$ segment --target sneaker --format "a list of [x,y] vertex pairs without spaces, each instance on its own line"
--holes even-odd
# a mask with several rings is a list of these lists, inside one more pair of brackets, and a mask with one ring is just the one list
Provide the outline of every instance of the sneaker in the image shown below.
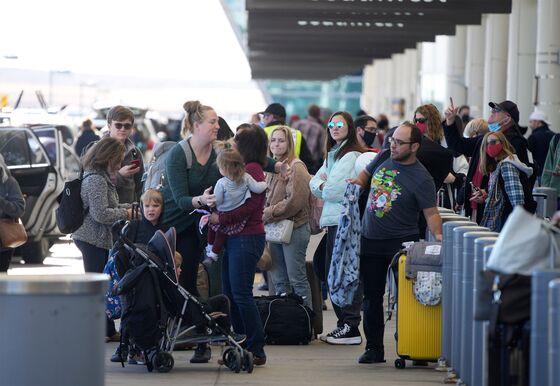
[[121,350],[121,346],[119,345],[113,355],[111,356],[110,361],[113,362],[119,363],[121,362],[125,362],[127,359],[128,353],[128,349],[124,346],[123,345],[123,350]]
[[265,282],[261,282],[263,283],[258,284],[256,288],[258,289],[256,290],[264,291],[268,291],[269,289],[268,284]]
[[327,338],[330,337],[331,337],[341,329],[343,328],[339,326],[338,326],[330,332],[326,334],[323,334],[319,335],[319,339],[324,342],[327,342]]
[[128,364],[135,365],[142,365],[146,364],[143,352],[135,349],[134,348],[129,355]]
[[341,329],[331,336],[327,338],[327,343],[331,344],[340,345],[357,345],[361,344],[362,340],[361,335],[357,327],[351,327],[347,324],[345,324]]
[[366,349],[366,351],[359,357],[358,362],[359,363],[363,364],[378,363],[385,363],[386,361],[384,358],[384,353],[385,352],[372,349]]
[[201,344],[196,347],[193,357],[190,359],[190,363],[208,363],[211,358],[211,349],[205,344]]
[[235,342],[239,344],[243,343],[246,339],[247,338],[245,334],[240,334],[232,331],[231,333],[230,331],[230,335],[234,340]]

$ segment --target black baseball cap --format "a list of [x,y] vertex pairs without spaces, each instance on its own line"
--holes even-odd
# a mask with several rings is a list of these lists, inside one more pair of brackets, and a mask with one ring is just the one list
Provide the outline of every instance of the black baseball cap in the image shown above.
[[271,114],[282,118],[286,118],[286,111],[284,107],[279,103],[271,103],[265,110],[265,111],[258,113],[261,114]]
[[499,103],[491,102],[489,102],[489,105],[492,109],[497,108],[502,110],[509,114],[516,124],[518,124],[519,120],[519,111],[517,106],[514,102],[507,100],[504,101]]

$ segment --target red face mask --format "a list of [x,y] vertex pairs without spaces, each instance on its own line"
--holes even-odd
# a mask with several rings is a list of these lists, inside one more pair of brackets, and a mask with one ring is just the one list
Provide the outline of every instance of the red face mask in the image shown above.
[[499,143],[491,144],[490,143],[487,145],[486,152],[491,158],[494,158],[503,151],[503,147],[502,143]]
[[415,124],[423,135],[426,133],[427,129],[427,122],[416,122],[416,124]]

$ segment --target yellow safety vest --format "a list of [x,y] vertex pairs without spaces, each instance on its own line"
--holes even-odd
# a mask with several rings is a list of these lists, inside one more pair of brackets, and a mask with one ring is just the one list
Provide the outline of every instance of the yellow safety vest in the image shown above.
[[[298,158],[299,158],[301,149],[302,135],[301,131],[300,131],[296,129],[290,128],[295,146],[295,153]],[[273,126],[268,126],[264,128],[265,131],[269,138],[270,138],[271,135],[274,129],[280,126],[288,126],[286,125],[271,125]]]

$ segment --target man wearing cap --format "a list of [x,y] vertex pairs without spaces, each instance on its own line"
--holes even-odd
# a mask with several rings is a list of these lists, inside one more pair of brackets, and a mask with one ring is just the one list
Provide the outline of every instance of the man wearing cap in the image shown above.
[[548,128],[547,117],[543,112],[536,110],[529,116],[529,125],[532,130],[532,132],[528,139],[528,147],[531,152],[532,153],[539,168],[538,173],[539,182],[540,181],[549,147],[551,141],[554,135],[554,133]]
[[[488,176],[483,176],[478,167],[480,155],[480,148],[483,136],[483,134],[473,138],[464,138],[458,130],[455,120],[458,109],[454,106],[451,98],[451,105],[444,111],[445,119],[443,123],[445,138],[449,148],[468,157],[471,157],[468,171],[464,187],[464,191],[465,213],[478,223],[481,221],[484,208],[484,201],[478,203],[474,200],[470,200],[472,195],[471,188],[471,184],[482,190],[486,190],[488,183]],[[517,106],[513,101],[506,100],[500,103],[488,102],[491,109],[491,113],[488,119],[488,127],[491,132],[501,131],[505,136],[514,148],[519,160],[529,166],[533,165],[529,162],[528,151],[528,145],[527,141],[521,134],[518,127],[519,117],[519,111]]]
[[[259,113],[263,116],[264,129],[268,136],[270,137],[274,129],[279,126],[285,125],[286,113],[285,108],[279,103],[272,103],[264,111]],[[292,128],[291,130],[294,141],[296,156],[307,166],[309,174],[314,174],[316,170],[313,159],[306,142],[300,131]]]

